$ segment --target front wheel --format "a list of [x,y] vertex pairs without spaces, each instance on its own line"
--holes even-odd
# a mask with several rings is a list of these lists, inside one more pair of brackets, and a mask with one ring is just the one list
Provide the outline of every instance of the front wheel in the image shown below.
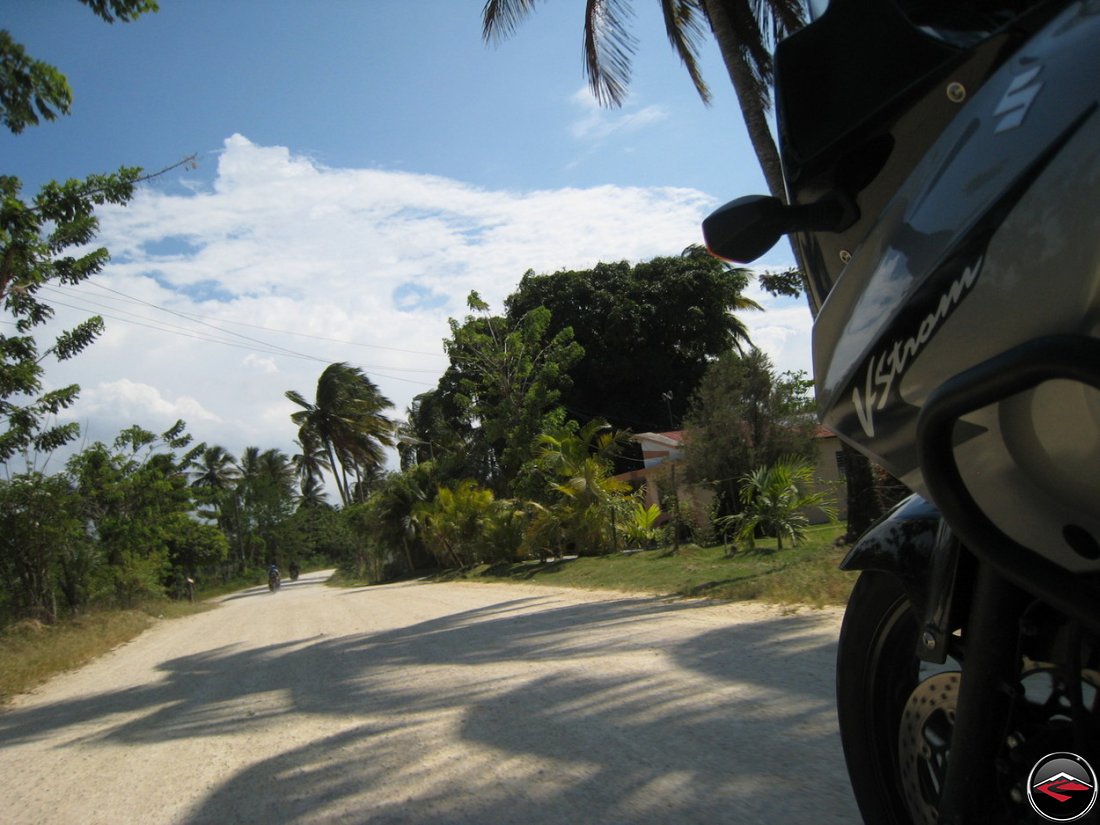
[[906,593],[897,577],[877,571],[862,572],[849,600],[838,644],[837,681],[837,703],[840,732],[852,788],[865,822],[901,825],[933,825],[937,820],[936,809],[945,773],[959,679],[959,662],[949,659],[945,666],[927,666],[916,657],[918,625]]

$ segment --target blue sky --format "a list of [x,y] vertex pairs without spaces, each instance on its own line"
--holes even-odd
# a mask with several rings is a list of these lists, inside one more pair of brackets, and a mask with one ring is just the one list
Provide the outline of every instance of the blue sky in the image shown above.
[[[3,26],[36,57],[60,67],[74,89],[72,115],[0,140],[0,173],[19,175],[30,193],[44,181],[138,165],[153,171],[195,153],[199,168],[174,171],[143,187],[129,207],[104,211],[100,241],[112,251],[112,264],[94,283],[53,293],[61,322],[71,323],[96,311],[107,316],[108,333],[75,361],[48,369],[51,385],[78,381],[85,390],[74,414],[93,439],[108,439],[131,422],[154,428],[184,417],[196,437],[237,452],[250,443],[290,450],[295,435],[283,391],[294,388],[310,396],[323,365],[341,359],[362,366],[402,414],[413,395],[432,386],[445,365],[441,345],[447,318],[465,315],[464,296],[474,288],[497,309],[525,271],[588,267],[600,260],[642,260],[699,242],[700,219],[725,200],[765,190],[716,48],[708,48],[702,61],[715,101],[704,107],[664,36],[657,2],[637,3],[633,31],[639,41],[629,99],[620,110],[600,109],[587,92],[581,69],[581,4],[544,2],[508,41],[487,47],[480,38],[481,0],[330,2],[162,0],[161,11],[130,24],[106,25],[74,1],[6,3]],[[782,369],[809,369],[809,314],[802,302],[765,299],[769,311],[745,318],[756,340]],[[759,264],[770,269],[789,266],[791,251],[781,244]]]

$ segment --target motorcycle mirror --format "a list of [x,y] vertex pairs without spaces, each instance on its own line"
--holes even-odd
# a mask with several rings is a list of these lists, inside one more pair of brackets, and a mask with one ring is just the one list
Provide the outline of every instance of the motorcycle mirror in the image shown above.
[[829,195],[811,204],[788,206],[775,197],[757,195],[738,198],[721,207],[703,221],[703,232],[707,249],[716,257],[739,263],[749,263],[763,255],[785,234],[797,231],[842,231],[853,224],[859,216],[855,206],[837,195]]
[[778,198],[759,195],[737,198],[719,208],[704,220],[702,226],[705,243],[711,254],[723,259],[739,263],[749,263],[767,252],[787,230],[786,207]]

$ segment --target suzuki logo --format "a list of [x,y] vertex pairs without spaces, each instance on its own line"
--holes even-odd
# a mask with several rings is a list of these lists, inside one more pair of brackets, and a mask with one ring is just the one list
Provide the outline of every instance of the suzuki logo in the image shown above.
[[993,112],[993,117],[998,118],[993,134],[997,134],[1017,127],[1022,123],[1044,83],[1037,79],[1042,69],[1040,65],[1015,77]]

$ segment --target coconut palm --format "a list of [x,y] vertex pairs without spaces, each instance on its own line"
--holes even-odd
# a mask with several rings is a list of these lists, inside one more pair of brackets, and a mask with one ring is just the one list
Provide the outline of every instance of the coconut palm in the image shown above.
[[[717,42],[746,123],[748,133],[772,195],[786,200],[777,148],[766,119],[771,106],[772,59],[770,50],[776,40],[804,25],[800,0],[659,0],[669,41],[689,73],[701,98],[708,103],[711,95],[698,66],[699,47],[710,31]],[[584,38],[585,69],[593,95],[603,104],[619,106],[625,98],[631,75],[631,59],[637,43],[628,28],[631,4],[626,0],[588,0],[585,7]],[[486,40],[498,40],[510,35],[535,6],[535,0],[488,0],[483,9],[483,35]]]
[[307,487],[310,496],[321,495],[324,472],[333,470],[326,455],[325,447],[311,429],[301,428],[299,432],[299,438],[294,441],[299,448],[300,452],[293,456],[291,460],[299,481],[300,487],[303,497],[307,496]]
[[204,488],[214,491],[219,491],[231,488],[236,482],[239,477],[239,471],[236,465],[236,460],[233,455],[220,446],[214,445],[205,447],[198,458],[191,464],[190,471],[192,477],[191,486],[195,488]]
[[382,413],[391,403],[362,371],[345,363],[335,363],[325,368],[318,381],[315,400],[312,404],[294,390],[286,391],[286,397],[302,409],[291,414],[292,421],[299,426],[299,440],[303,445],[314,441],[322,445],[345,507],[353,500],[353,483],[362,481],[370,469],[380,467],[385,461],[384,447],[393,447],[393,422]]

